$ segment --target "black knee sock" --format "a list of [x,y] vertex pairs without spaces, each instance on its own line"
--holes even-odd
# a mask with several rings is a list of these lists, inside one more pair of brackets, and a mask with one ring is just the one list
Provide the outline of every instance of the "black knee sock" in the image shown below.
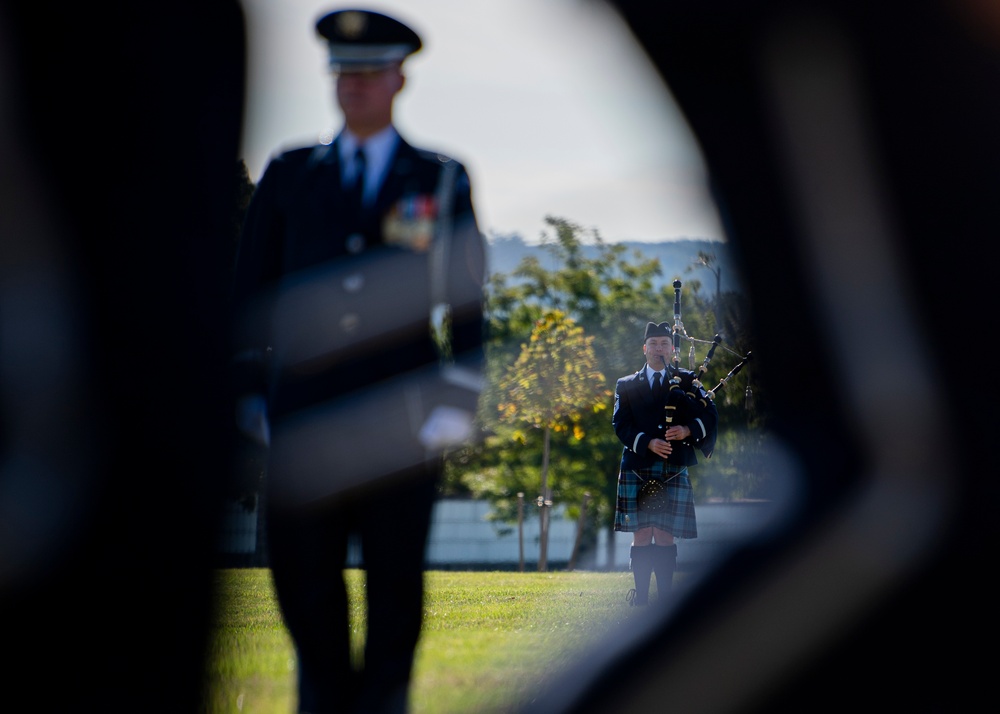
[[630,552],[631,564],[635,585],[635,594],[632,605],[644,605],[648,603],[648,596],[653,568],[653,545],[647,546],[632,546]]
[[671,591],[673,578],[676,567],[677,548],[676,543],[668,546],[652,546],[652,567],[656,578],[658,598],[662,600],[669,596]]

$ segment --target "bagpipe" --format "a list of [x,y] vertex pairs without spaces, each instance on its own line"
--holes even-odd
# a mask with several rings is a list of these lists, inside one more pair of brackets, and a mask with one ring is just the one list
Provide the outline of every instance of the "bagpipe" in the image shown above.
[[[694,338],[688,334],[682,321],[681,306],[681,281],[677,279],[673,282],[674,296],[671,360],[663,359],[667,375],[665,409],[665,430],[676,424],[689,424],[699,415],[710,409],[709,403],[714,402],[717,393],[725,387],[733,377],[739,373],[751,359],[753,353],[748,351],[736,365],[711,389],[706,389],[701,382],[708,371],[708,367],[719,347],[733,354],[739,354],[722,344],[722,335],[717,333],[711,341]],[[695,369],[695,344],[706,344],[710,346],[701,364]],[[690,369],[682,370],[680,365],[681,341],[689,342],[688,358]],[[701,445],[701,450],[709,459],[714,450],[715,440],[714,436]],[[746,409],[752,410],[753,396],[748,382],[745,393]]]
[[[682,282],[676,278],[672,284],[674,291],[672,346],[672,358],[669,364],[664,360],[669,377],[668,382],[670,391],[679,390],[702,401],[702,397],[696,396],[698,392],[704,391],[708,399],[714,400],[718,391],[724,388],[729,381],[742,370],[752,357],[752,352],[748,351],[736,365],[711,389],[703,390],[702,379],[708,371],[708,366],[714,357],[716,349],[720,346],[734,355],[739,354],[722,345],[722,335],[717,333],[711,341],[695,338],[688,335],[681,318],[681,294]],[[686,387],[682,385],[680,362],[681,340],[690,342],[688,357],[689,361],[689,370],[695,374]],[[711,344],[701,364],[695,369],[695,344]],[[751,409],[753,400],[751,387],[748,383],[745,394],[746,406]]]
[[[672,339],[671,360],[661,356],[667,376],[665,387],[665,431],[678,424],[690,426],[699,416],[705,425],[713,425],[708,436],[700,442],[698,447],[706,458],[711,458],[715,450],[717,421],[717,413],[714,403],[716,395],[751,360],[752,352],[747,352],[736,366],[711,389],[704,389],[702,381],[719,346],[733,354],[737,353],[722,345],[722,335],[717,333],[711,341],[698,339],[688,335],[681,318],[681,280],[673,281],[674,295],[674,321],[671,334]],[[668,507],[669,501],[665,485],[670,479],[645,478],[635,473],[640,482],[637,498],[640,509],[653,513],[661,512]],[[690,369],[682,371],[680,364],[681,340],[687,340],[690,344],[688,356]],[[698,368],[694,368],[696,344],[710,344],[707,354]],[[752,395],[749,382],[746,389],[747,408],[751,408]],[[669,464],[675,457],[676,451],[665,459]]]

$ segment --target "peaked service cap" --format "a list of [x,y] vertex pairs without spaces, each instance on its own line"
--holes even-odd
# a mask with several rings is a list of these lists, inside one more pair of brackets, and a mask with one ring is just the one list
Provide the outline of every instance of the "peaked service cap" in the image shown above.
[[649,321],[645,329],[644,341],[652,337],[657,337],[661,336],[666,337],[671,337],[673,332],[672,327],[668,322],[662,322],[658,324]]
[[343,72],[377,70],[401,61],[422,48],[422,41],[415,31],[396,19],[373,11],[358,9],[346,9],[331,12],[319,18],[316,23],[316,31],[328,42],[328,60],[330,69],[335,72]]

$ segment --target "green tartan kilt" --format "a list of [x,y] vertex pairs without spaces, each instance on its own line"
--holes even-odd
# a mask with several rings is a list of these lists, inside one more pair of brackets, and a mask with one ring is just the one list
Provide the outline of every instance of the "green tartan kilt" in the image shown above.
[[[630,469],[620,469],[618,480],[614,531],[631,532],[652,526],[671,533],[675,539],[693,539],[697,537],[697,527],[693,493],[688,475],[687,467],[659,462],[650,467],[636,470]],[[649,498],[640,495],[641,487],[649,481],[646,492],[653,492]],[[649,488],[657,485],[661,488]]]

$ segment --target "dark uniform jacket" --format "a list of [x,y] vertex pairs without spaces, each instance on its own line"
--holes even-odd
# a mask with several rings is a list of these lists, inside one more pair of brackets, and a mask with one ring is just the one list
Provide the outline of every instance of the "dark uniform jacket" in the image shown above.
[[[660,458],[647,449],[652,438],[662,438],[666,428],[668,412],[664,404],[656,405],[644,368],[633,374],[617,380],[612,421],[616,433],[623,446],[621,469],[647,468]],[[671,410],[672,425],[687,425],[692,434],[686,441],[670,441],[673,449],[667,463],[686,466],[696,465],[697,461],[695,449],[701,450],[706,457],[711,457],[716,439],[718,416],[717,408],[704,389],[693,384],[694,373],[682,369],[677,371],[680,381],[679,387],[668,391],[667,404],[676,408]]]
[[[247,390],[267,392],[272,419],[362,388],[392,375],[437,364],[442,356],[429,325],[434,304],[450,305],[450,350],[458,379],[442,379],[435,390],[445,401],[474,411],[477,391],[455,384],[480,375],[483,358],[483,321],[482,302],[485,261],[484,243],[474,214],[468,177],[463,166],[444,156],[414,148],[401,139],[374,204],[359,218],[347,203],[341,184],[341,169],[336,143],[290,150],[272,159],[260,181],[249,206],[237,262],[235,298],[245,315],[239,337],[243,357],[253,356],[241,378]],[[442,195],[441,180],[448,166],[453,179]],[[441,245],[442,220],[449,226],[447,245]]]
[[[269,473],[291,499],[306,500],[432,461],[441,449],[469,439],[469,415],[475,415],[483,368],[485,245],[474,214],[469,179],[464,167],[448,157],[415,148],[400,140],[373,205],[360,215],[346,198],[336,144],[289,150],[270,161],[249,204],[236,266],[235,301],[238,319],[234,390],[239,394],[266,394],[271,431]],[[431,325],[444,323],[450,330],[434,331]],[[452,419],[437,417],[449,408]]]

